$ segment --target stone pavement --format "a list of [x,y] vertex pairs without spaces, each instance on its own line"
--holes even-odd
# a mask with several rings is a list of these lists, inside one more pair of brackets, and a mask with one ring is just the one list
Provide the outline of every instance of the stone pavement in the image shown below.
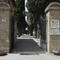
[[14,54],[9,54],[5,56],[0,56],[0,60],[60,60],[60,56],[52,55],[54,54],[45,53],[44,54],[34,55],[26,55]]
[[30,34],[24,34],[21,36],[16,38],[19,39],[33,39],[40,47],[40,39],[34,38],[35,37],[28,35]]
[[[23,34],[21,37],[17,37],[17,38],[14,49],[13,48],[12,53],[19,53],[24,54],[22,53],[27,54],[38,54],[44,52],[46,52],[46,49],[40,48],[42,47],[38,44],[40,44],[39,40],[35,39],[37,38],[32,38],[34,37],[27,34]],[[44,44],[44,46],[45,46],[45,45]]]

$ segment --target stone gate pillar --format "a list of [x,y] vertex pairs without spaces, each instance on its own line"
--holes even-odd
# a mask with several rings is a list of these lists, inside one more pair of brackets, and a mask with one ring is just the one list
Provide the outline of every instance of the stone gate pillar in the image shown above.
[[1,51],[4,52],[9,52],[10,46],[10,34],[9,36],[10,32],[10,8],[9,4],[8,4],[4,2],[0,2],[0,53]]
[[54,50],[60,50],[60,3],[54,2],[50,4],[49,4],[47,8],[45,9],[46,15],[46,20],[47,22],[46,29],[47,43],[47,48],[48,52],[52,52]]

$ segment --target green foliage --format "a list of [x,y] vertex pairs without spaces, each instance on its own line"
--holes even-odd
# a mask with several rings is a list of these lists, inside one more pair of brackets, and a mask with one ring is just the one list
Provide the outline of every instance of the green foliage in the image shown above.
[[16,0],[16,8],[15,6],[14,11],[15,15],[14,13],[16,21],[19,22],[22,16],[23,16],[24,6],[24,0]]
[[29,12],[34,13],[39,13],[37,14],[43,13],[44,9],[46,8],[46,5],[47,7],[49,3],[54,2],[60,2],[60,0],[28,0],[26,5],[29,11]]
[[21,34],[24,30],[26,26],[25,18],[24,14],[25,16],[25,5],[24,7],[25,3],[25,0],[16,0],[16,8],[15,6],[14,11],[15,19],[17,23],[18,33]]
[[16,0],[16,4],[15,11],[16,16],[17,14],[21,16],[22,16],[25,9],[24,4],[24,0]]
[[[39,21],[40,15],[42,15],[43,14],[44,16],[44,11],[46,7],[49,3],[54,1],[55,3],[55,1],[59,2],[59,0],[27,0],[27,4],[26,5],[29,11],[30,17],[31,22],[30,20],[30,22],[36,26],[37,25],[37,21]],[[15,15],[15,19],[17,23],[18,30],[22,30],[21,29],[23,30],[26,26],[25,17],[25,5],[24,7],[25,3],[25,0],[16,0],[16,7],[14,9],[15,14],[13,15]]]
[[45,0],[45,6],[49,6],[47,5],[50,4],[52,2],[60,2],[60,0]]
[[[59,2],[60,0],[27,0],[27,4],[26,5],[28,9],[29,13],[31,13],[30,17],[31,19],[30,18],[31,22],[35,21],[34,22],[33,24],[36,31],[37,33],[37,25],[39,21],[40,23],[39,24],[41,29],[43,21],[42,23],[40,22],[44,19],[40,19],[40,16],[44,17],[44,11],[46,7],[47,7],[49,3],[54,2]],[[31,28],[32,30],[32,26],[31,24]],[[32,15],[34,16],[31,16]],[[32,20],[32,18],[33,18],[33,19]],[[45,22],[44,21],[44,23],[45,23]],[[41,30],[42,32],[42,29]],[[37,35],[37,34],[36,33],[36,35]]]
[[41,13],[42,9],[44,6],[43,5],[45,2],[45,0],[28,0],[26,5],[29,11],[33,13]]

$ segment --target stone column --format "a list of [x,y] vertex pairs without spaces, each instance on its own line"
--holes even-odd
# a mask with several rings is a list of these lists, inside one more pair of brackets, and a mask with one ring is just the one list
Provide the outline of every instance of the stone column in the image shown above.
[[50,4],[49,4],[47,8],[45,10],[46,14],[46,18],[47,22],[46,29],[47,43],[47,50],[48,52],[52,52],[54,50],[60,50],[60,3],[54,2]]
[[9,52],[10,46],[10,37],[9,39],[10,34],[9,36],[10,30],[10,8],[9,4],[8,4],[4,2],[0,2],[0,53],[1,51],[4,52]]

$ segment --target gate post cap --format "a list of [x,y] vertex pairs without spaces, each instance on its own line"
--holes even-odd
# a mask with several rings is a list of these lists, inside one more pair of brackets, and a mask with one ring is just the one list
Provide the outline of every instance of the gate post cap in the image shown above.
[[51,10],[58,9],[60,9],[60,3],[56,2],[53,2],[49,4],[45,10],[45,14],[46,13]]

